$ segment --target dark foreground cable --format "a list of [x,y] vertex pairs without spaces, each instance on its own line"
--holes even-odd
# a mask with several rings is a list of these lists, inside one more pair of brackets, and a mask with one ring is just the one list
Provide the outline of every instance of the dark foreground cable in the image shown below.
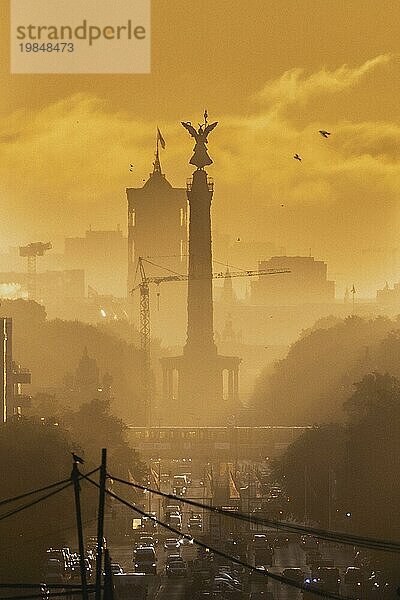
[[[56,589],[63,589],[61,590],[72,589],[81,590],[82,588],[81,584],[56,583],[52,583],[48,585],[44,582],[40,583],[0,583],[0,589],[37,589],[42,586],[46,586],[47,588]],[[94,585],[88,585],[87,588],[94,587]],[[0,600],[4,600],[1,597]]]
[[[39,503],[55,495],[64,490],[73,484],[71,477],[67,484],[31,502],[6,513],[0,516],[0,521],[14,515]],[[80,474],[79,479],[82,479],[94,473],[100,469],[97,468],[89,472],[87,476]]]
[[[64,484],[70,481],[70,476],[65,479],[55,483],[50,484],[41,488],[35,489],[17,496],[5,499],[0,501],[0,506],[16,501],[20,500],[31,495],[45,491]],[[97,468],[86,474],[89,476],[93,474],[100,469],[98,466]]]
[[[9,597],[1,597],[0,600],[34,600],[39,599],[43,600],[47,597],[45,592],[32,595],[11,596]],[[65,591],[61,592],[54,592],[50,591],[50,598],[57,597],[62,597],[69,596],[80,591],[76,589],[69,589]],[[95,589],[88,589],[88,594],[95,593]]]
[[54,490],[43,496],[31,502],[13,510],[0,516],[0,521],[7,518],[12,516],[39,503],[55,495],[69,487],[73,485],[71,481],[70,482],[58,489]]
[[112,480],[141,490],[155,494],[173,501],[177,501],[200,509],[205,509],[218,514],[235,519],[245,521],[249,523],[258,524],[296,533],[306,533],[322,539],[347,545],[353,545],[375,550],[379,550],[396,553],[400,553],[400,543],[395,541],[370,538],[341,532],[337,532],[294,524],[286,522],[272,520],[248,515],[238,512],[231,512],[206,504],[202,504],[193,500],[165,493],[109,475]]
[[0,506],[16,501],[37,493],[43,492],[66,483],[70,481],[70,477],[68,478],[63,480],[46,486],[41,488],[36,489],[22,494],[11,498],[5,499],[0,501]]
[[[237,564],[255,573],[272,579],[280,583],[302,591],[306,591],[322,597],[329,598],[333,600],[355,600],[354,598],[318,589],[311,585],[309,586],[298,584],[292,580],[266,570],[262,571],[251,565],[232,556],[214,548],[195,538],[190,536],[194,543],[199,546],[210,551],[219,556],[229,561]],[[145,517],[150,518],[156,523],[177,535],[182,537],[182,532],[161,521],[127,501],[121,498],[106,488],[106,493],[121,503]],[[82,476],[98,489],[100,485],[86,476]]]

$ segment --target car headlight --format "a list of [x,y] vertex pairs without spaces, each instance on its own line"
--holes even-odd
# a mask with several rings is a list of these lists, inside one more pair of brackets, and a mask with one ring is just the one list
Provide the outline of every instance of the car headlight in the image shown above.
[[139,567],[139,566],[136,562],[134,566],[137,568]]

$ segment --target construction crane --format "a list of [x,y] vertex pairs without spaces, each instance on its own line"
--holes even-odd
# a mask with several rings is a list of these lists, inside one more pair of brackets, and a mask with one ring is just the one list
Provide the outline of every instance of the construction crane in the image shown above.
[[[179,274],[171,271],[171,275],[147,277],[144,267],[144,262],[160,268],[165,268],[139,256],[137,268],[141,279],[140,283],[131,290],[132,295],[136,290],[140,289],[140,331],[141,349],[144,353],[146,370],[150,368],[150,314],[149,285],[154,284],[158,285],[165,282],[182,281],[186,281],[190,278],[188,274]],[[212,279],[218,279],[230,277],[249,277],[290,273],[291,271],[285,267],[281,269],[247,270],[235,271],[227,273],[219,272],[212,274]]]
[[[149,260],[139,257],[136,272],[136,276],[139,272],[141,282],[133,288],[130,293],[133,294],[136,290],[140,289],[140,336],[141,348],[144,363],[142,373],[143,378],[142,382],[143,388],[145,409],[147,420],[151,424],[152,393],[150,381],[151,364],[150,345],[150,308],[149,285],[152,284],[160,285],[161,283],[179,281],[186,281],[190,278],[188,274],[183,275],[172,271],[170,275],[148,277],[145,271],[144,262],[159,268],[166,268],[158,265]],[[247,270],[235,271],[227,273],[221,272],[213,273],[211,279],[218,279],[230,277],[249,277],[290,273],[291,271],[285,267],[281,269]]]
[[32,300],[36,300],[36,286],[37,264],[37,256],[43,256],[46,251],[52,249],[52,245],[51,242],[46,243],[40,242],[34,242],[25,246],[21,246],[19,249],[20,256],[27,259],[28,287],[28,298]]

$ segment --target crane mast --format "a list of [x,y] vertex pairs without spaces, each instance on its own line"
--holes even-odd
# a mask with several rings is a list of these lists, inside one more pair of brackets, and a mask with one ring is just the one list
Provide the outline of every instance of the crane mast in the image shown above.
[[[151,385],[150,381],[151,361],[150,347],[151,339],[150,333],[151,331],[149,284],[154,284],[158,285],[162,283],[178,281],[187,281],[189,278],[188,274],[182,274],[174,273],[164,276],[147,277],[144,266],[144,262],[158,266],[142,257],[138,257],[138,269],[141,280],[131,291],[132,295],[138,288],[140,292],[140,334],[141,350],[143,353],[143,389],[145,397],[145,409],[149,426],[151,423]],[[229,274],[218,272],[212,274],[212,279],[219,279],[229,277],[249,277],[290,273],[290,269],[284,268],[280,269],[248,270],[230,272]]]

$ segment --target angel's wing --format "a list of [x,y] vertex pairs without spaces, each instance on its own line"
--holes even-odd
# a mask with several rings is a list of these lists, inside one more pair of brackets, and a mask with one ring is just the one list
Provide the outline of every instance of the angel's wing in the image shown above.
[[192,137],[196,137],[197,133],[195,129],[190,123],[191,122],[181,122],[181,123],[188,131]]
[[218,122],[215,122],[209,125],[205,128],[204,133],[206,136],[217,126]]

